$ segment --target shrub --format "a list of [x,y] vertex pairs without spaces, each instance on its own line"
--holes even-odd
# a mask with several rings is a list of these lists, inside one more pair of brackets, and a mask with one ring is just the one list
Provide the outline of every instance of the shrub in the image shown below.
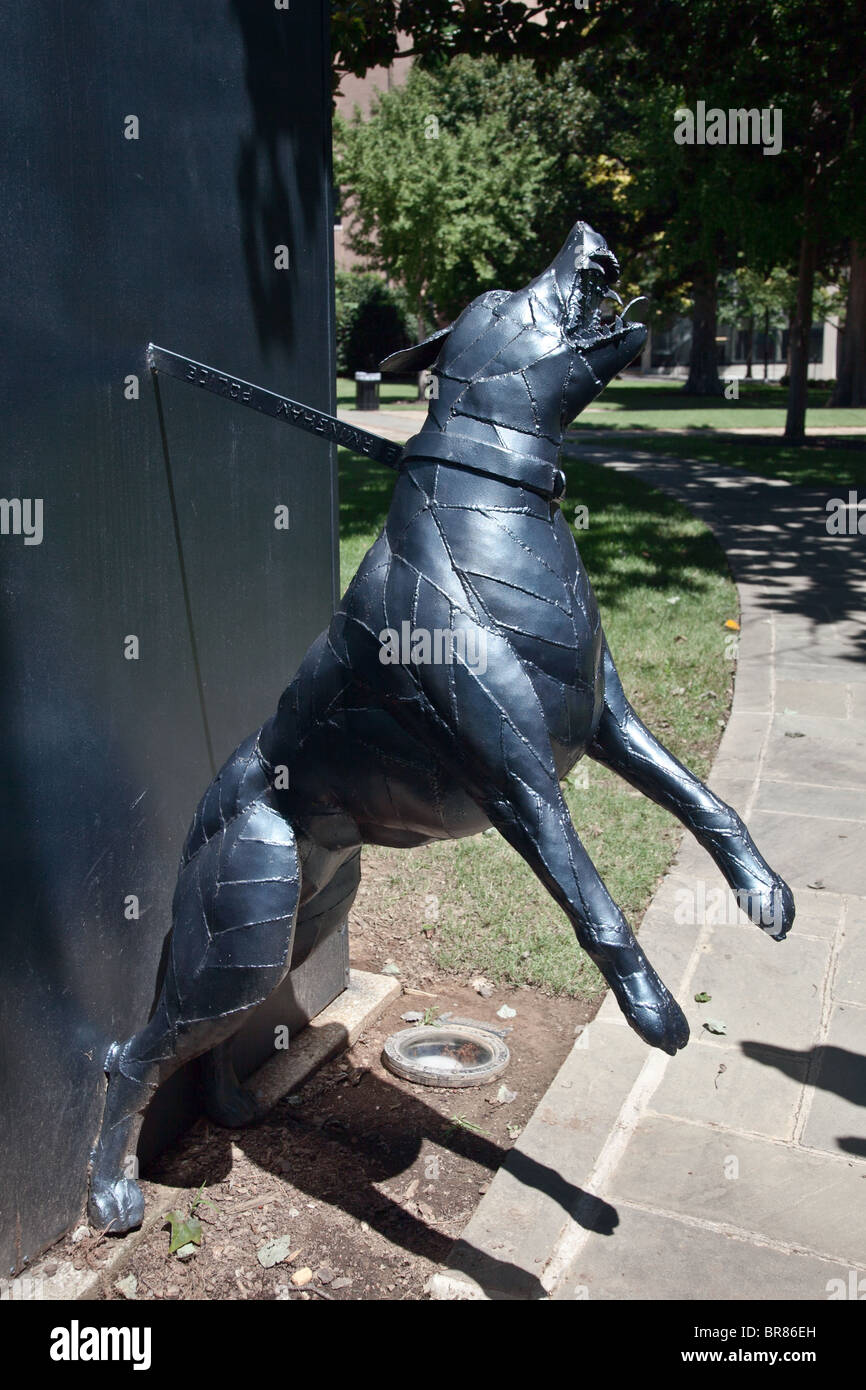
[[351,376],[357,371],[375,371],[383,358],[414,341],[411,318],[402,292],[389,286],[382,277],[372,272],[348,270],[336,270],[336,349],[338,374]]

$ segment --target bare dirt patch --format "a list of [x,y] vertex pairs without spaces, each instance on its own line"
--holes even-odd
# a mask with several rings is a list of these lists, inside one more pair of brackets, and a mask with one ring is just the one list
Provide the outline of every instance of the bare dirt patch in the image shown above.
[[[300,1091],[283,1099],[257,1127],[229,1132],[201,1119],[148,1173],[145,1178],[184,1188],[191,1203],[202,1184],[209,1203],[196,1207],[203,1231],[201,1246],[185,1260],[169,1254],[170,1228],[152,1230],[140,1241],[120,1275],[123,1292],[112,1283],[104,1297],[148,1299],[420,1299],[428,1276],[439,1267],[570,1049],[577,1028],[591,1018],[599,1003],[548,997],[529,987],[498,988],[486,999],[466,980],[456,981],[434,967],[431,944],[418,930],[407,933],[397,914],[375,915],[376,875],[391,872],[387,858],[370,867],[362,899],[355,965],[379,970],[388,958],[399,962],[404,991],[352,1049],[323,1068]],[[387,1034],[408,1026],[402,1014],[451,1014],[512,1031],[506,1036],[512,1059],[505,1076],[480,1089],[429,1088],[401,1080],[384,1069],[380,1054]],[[70,1250],[98,1267],[105,1244],[101,1248]],[[265,1268],[266,1246],[281,1241],[274,1251],[280,1262]],[[505,1104],[497,1100],[502,1083],[516,1096]],[[516,1011],[514,1018],[497,1017],[503,1004]],[[151,1182],[143,1181],[146,1196],[154,1194]]]

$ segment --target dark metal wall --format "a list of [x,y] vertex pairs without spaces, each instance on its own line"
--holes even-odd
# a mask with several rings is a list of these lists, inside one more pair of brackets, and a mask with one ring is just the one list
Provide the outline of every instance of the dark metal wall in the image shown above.
[[[161,384],[188,593],[187,607],[145,347],[148,339],[332,411],[333,367],[329,61],[326,0],[277,8],[268,0],[88,0],[30,0],[4,9],[0,91],[3,291],[0,330],[0,507],[0,958],[2,969],[0,1089],[0,1231],[3,1271],[17,1268],[68,1227],[81,1211],[89,1149],[100,1118],[105,1046],[144,1022],[152,1003],[180,848],[196,802],[211,777],[208,736],[218,765],[273,709],[309,642],[329,619],[336,583],[336,463],[330,446],[168,379]],[[343,952],[332,945],[326,965],[301,993],[322,1005],[345,983]],[[17,532],[17,502],[43,503],[42,540]],[[249,1062],[268,1045],[263,1035],[243,1045]],[[273,525],[277,505],[291,508],[288,532]],[[177,1115],[149,1138],[151,1149],[170,1134]],[[288,269],[276,268],[277,246],[287,247]],[[200,683],[193,660],[189,616],[199,653]],[[138,659],[126,660],[130,636],[138,638]]]

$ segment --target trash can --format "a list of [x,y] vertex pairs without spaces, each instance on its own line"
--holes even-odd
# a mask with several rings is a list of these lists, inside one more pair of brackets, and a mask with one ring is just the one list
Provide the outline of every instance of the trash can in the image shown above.
[[355,372],[356,398],[355,408],[360,411],[368,411],[379,410],[379,384],[381,380],[381,374],[377,372]]

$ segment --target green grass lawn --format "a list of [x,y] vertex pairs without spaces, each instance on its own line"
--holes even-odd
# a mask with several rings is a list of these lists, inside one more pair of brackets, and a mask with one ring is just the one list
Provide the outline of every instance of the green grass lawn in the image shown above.
[[[760,477],[779,478],[805,486],[840,488],[851,487],[866,488],[866,442],[855,438],[836,438],[814,439],[800,446],[787,445],[781,440],[770,441],[748,437],[709,434],[705,436],[662,436],[644,435],[638,440],[628,440],[629,446],[659,454],[675,454],[680,459],[726,465]],[[611,449],[616,448],[616,436],[604,436]],[[575,440],[572,447],[579,450],[581,441]]]
[[[676,503],[632,477],[567,460],[568,494],[563,513],[572,522],[577,504],[588,507],[589,525],[575,535],[599,602],[608,639],[626,690],[638,711],[676,755],[703,777],[709,768],[729,705],[734,665],[726,646],[725,620],[737,617],[737,597],[723,555],[707,529]],[[409,850],[364,849],[384,888],[401,906],[407,934],[431,929],[439,965],[461,976],[479,971],[497,982],[528,983],[552,992],[589,996],[603,987],[600,977],[576,945],[570,925],[517,854],[496,834]],[[583,760],[564,789],[576,828],[613,894],[633,924],[639,919],[672,855],[680,830],[678,823],[597,764]],[[340,450],[342,578],[345,587],[384,519],[393,486],[393,474]],[[439,902],[432,923],[429,896],[432,887]]]
[[[426,411],[427,401],[417,399],[417,389],[411,385],[395,383],[386,377],[380,382],[379,393],[380,404],[384,407],[414,409]],[[337,409],[354,409],[356,398],[356,385],[353,379],[338,376],[337,383]]]
[[[737,429],[752,430],[768,428],[782,430],[785,422],[787,390],[776,383],[739,381],[739,400],[684,395],[682,383],[654,378],[634,378],[613,382],[597,400],[583,411],[575,425],[579,429],[591,429],[603,433],[622,429],[646,431],[688,430],[705,431]],[[822,429],[841,426],[860,428],[866,440],[866,408],[831,408],[827,406],[829,388],[809,387],[807,426]],[[426,401],[418,401],[411,385],[397,384],[385,378],[380,386],[380,402],[384,408],[426,410]],[[337,384],[338,407],[344,409],[354,408],[355,382],[347,378],[339,378]]]
[[[602,430],[625,429],[653,430],[692,429],[699,430],[784,428],[788,390],[777,384],[739,381],[739,399],[686,396],[680,383],[638,380],[616,382],[607,387],[602,395],[580,415],[577,427]],[[810,427],[825,429],[832,426],[860,427],[866,435],[866,408],[831,408],[827,406],[828,387],[809,388],[807,422]]]

